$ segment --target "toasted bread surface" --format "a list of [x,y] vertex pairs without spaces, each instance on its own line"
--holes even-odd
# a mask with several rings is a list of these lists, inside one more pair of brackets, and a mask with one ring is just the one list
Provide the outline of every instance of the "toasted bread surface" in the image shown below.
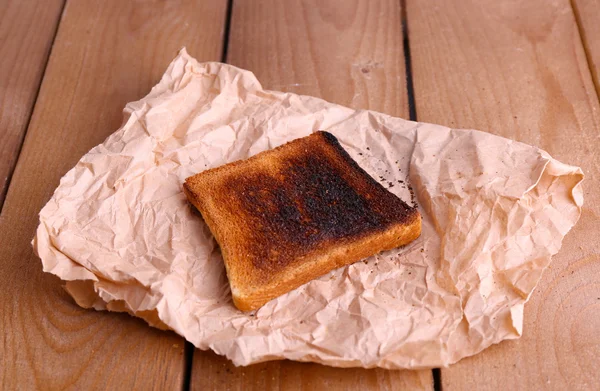
[[357,165],[330,132],[317,132],[244,160],[231,163],[187,178],[184,184],[184,191],[190,201],[199,210],[221,248],[235,305],[243,311],[256,309],[268,301],[332,270],[385,250],[406,244],[420,235],[421,223],[419,212],[388,191]]

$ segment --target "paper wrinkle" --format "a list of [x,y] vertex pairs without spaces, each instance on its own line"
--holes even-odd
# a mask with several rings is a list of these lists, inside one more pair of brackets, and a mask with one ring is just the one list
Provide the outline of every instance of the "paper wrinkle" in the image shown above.
[[[67,281],[66,289],[82,307],[128,312],[156,327],[174,330],[201,349],[211,349],[241,365],[282,358],[344,367],[423,368],[449,365],[501,341],[522,335],[524,305],[565,236],[579,218],[583,199],[581,169],[558,162],[537,148],[486,133],[413,122],[370,111],[350,109],[312,97],[263,90],[253,74],[226,64],[197,62],[183,49],[170,65],[162,79],[143,100],[127,104],[122,127],[78,162],[62,179],[51,200],[40,212],[40,223],[33,244],[46,270]],[[198,213],[187,202],[181,186],[187,176],[267,150],[317,130],[331,131],[360,166],[397,196],[411,203],[411,183],[424,219],[421,237],[408,245],[334,271],[272,301],[254,313],[242,313],[233,306],[220,251]]]

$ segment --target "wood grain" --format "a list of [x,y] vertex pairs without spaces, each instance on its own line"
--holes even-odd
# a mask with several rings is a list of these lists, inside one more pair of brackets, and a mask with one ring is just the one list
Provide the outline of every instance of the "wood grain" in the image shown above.
[[525,308],[524,335],[520,340],[502,343],[441,371],[443,390],[483,389],[510,389],[527,390],[550,389],[600,389],[600,375],[589,366],[600,358],[600,277],[598,259],[600,244],[596,239],[600,228],[600,166],[595,155],[600,147],[600,109],[571,7],[567,0],[549,2],[541,0],[524,1],[426,0],[410,0],[407,7],[417,113],[420,121],[443,123],[452,127],[480,129],[541,147],[563,162],[581,166],[587,176],[584,184],[585,204],[580,221],[564,240],[562,250],[557,254]]
[[227,62],[253,71],[264,87],[269,89],[317,96],[332,102],[356,108],[367,108],[399,116],[408,116],[408,106],[401,25],[400,2],[388,0],[335,0],[331,1],[305,0],[293,0],[282,2],[274,0],[253,1],[241,0],[234,2],[229,38]]
[[[408,117],[408,111],[402,39],[400,2],[395,0],[367,1],[291,1],[281,2],[274,0],[255,2],[241,0],[233,3],[227,61],[254,72],[265,88],[318,96],[333,102],[353,107],[383,111],[392,115]],[[429,390],[433,388],[431,371],[395,371],[333,368],[319,365],[286,361],[277,361],[239,368],[212,353],[196,350],[194,357],[191,384],[193,390],[222,389],[288,390],[353,389],[362,390],[385,389],[414,389]]]
[[9,0],[0,2],[0,211],[3,204],[9,180],[13,171],[46,64],[51,45],[55,35],[63,6],[64,0]]
[[143,322],[125,315],[79,309],[65,294],[58,279],[42,272],[41,263],[32,253],[30,242],[37,224],[37,213],[49,198],[62,176],[89,149],[102,141],[121,124],[121,111],[126,102],[141,98],[156,83],[179,48],[186,45],[191,53],[202,60],[219,60],[221,53],[226,1],[147,1],[141,2],[75,0],[66,5],[22,150],[0,219],[0,385],[0,389],[179,389],[183,380],[184,358],[184,342],[180,337],[150,328]]
[[579,29],[580,34],[586,53],[588,62],[597,93],[600,96],[600,0],[571,0],[571,4],[574,10]]
[[229,390],[250,391],[277,390],[281,391],[318,390],[423,390],[432,389],[432,380],[431,371],[395,371],[380,369],[365,370],[360,368],[350,369],[334,368],[316,364],[295,362],[287,360],[275,361],[257,364],[246,367],[236,367],[227,359],[212,352],[204,352],[196,350],[192,375],[191,388],[197,390]]

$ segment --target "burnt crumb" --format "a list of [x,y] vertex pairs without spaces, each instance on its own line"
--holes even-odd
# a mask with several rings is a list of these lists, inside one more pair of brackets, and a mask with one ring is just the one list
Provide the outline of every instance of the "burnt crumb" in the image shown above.
[[358,155],[363,156],[363,153],[359,152]]
[[404,182],[405,181],[399,180],[398,179],[398,183],[403,184]]
[[391,182],[388,182],[389,188],[395,187],[393,186],[395,185]]
[[368,147],[365,148],[370,151],[370,148]]
[[422,254],[424,251],[423,247],[420,251]]
[[417,208],[416,195],[411,185],[409,183],[408,185],[408,189],[410,193],[411,201],[410,200],[412,208]]

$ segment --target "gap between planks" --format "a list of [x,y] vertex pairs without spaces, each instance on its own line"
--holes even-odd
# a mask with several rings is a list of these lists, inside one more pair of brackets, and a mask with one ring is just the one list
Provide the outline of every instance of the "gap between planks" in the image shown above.
[[[412,70],[412,62],[410,48],[409,29],[406,0],[400,0],[401,4],[401,11],[402,31],[406,78],[408,102],[409,108],[409,119],[412,121],[417,121],[417,112],[414,91],[414,84]],[[433,386],[435,391],[442,391],[441,371],[440,368],[433,368],[432,371]]]
[[407,13],[406,0],[400,0],[401,4],[401,13],[402,31],[404,55],[408,102],[409,108],[409,119],[412,121],[417,121],[417,115],[415,98],[414,93],[414,86],[412,74],[412,65],[410,49],[408,20]]
[[581,42],[585,56],[588,68],[590,72],[596,94],[596,99],[600,101],[600,82],[598,79],[598,75],[594,66],[590,46],[586,32],[582,22],[581,16],[576,0],[569,0],[570,5],[573,13],[578,32],[579,38]]
[[52,38],[47,52],[42,61],[41,72],[39,79],[35,87],[35,91],[30,108],[29,108],[20,139],[17,143],[15,157],[13,161],[9,166],[6,175],[6,180],[3,186],[0,187],[0,214],[2,211],[4,204],[13,176],[16,167],[20,158],[25,138],[27,134],[35,105],[36,105],[39,94],[51,53],[53,49],[59,27],[62,20],[67,0],[63,0],[62,3],[57,21],[51,34]]
[[[193,362],[195,347],[191,342],[185,340],[184,359],[184,370],[182,382],[182,391],[189,391],[191,387],[191,383],[193,366]],[[227,57],[230,34],[231,19],[234,0],[227,0],[227,5],[225,15],[224,25],[222,37],[221,62],[226,63],[227,61]]]

